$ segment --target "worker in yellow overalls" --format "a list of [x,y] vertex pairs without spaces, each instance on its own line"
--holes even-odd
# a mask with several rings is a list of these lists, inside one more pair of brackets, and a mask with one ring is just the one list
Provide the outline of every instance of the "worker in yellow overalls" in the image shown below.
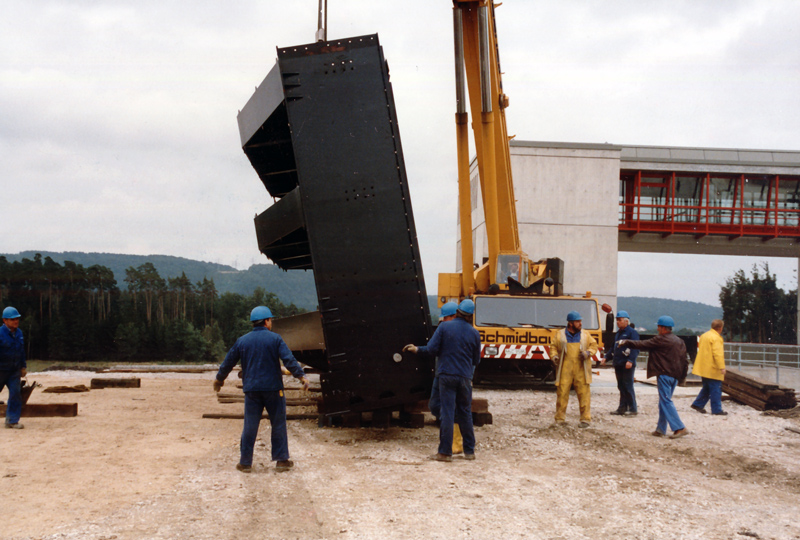
[[550,346],[550,357],[556,367],[556,376],[557,398],[555,420],[557,426],[565,422],[570,390],[574,386],[578,398],[580,411],[580,428],[589,427],[591,421],[590,404],[590,385],[592,381],[591,365],[598,348],[596,340],[587,332],[582,330],[582,316],[576,311],[572,311],[567,316],[567,328],[558,331]]

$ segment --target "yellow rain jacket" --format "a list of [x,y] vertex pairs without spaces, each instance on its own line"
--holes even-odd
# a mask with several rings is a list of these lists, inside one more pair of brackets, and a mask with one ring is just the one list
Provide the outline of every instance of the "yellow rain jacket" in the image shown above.
[[699,339],[697,355],[693,366],[692,373],[700,377],[718,380],[724,380],[724,375],[720,370],[725,369],[723,337],[716,330],[712,329],[702,335]]
[[[563,359],[568,350],[565,329],[561,329],[557,333],[550,346],[550,357],[556,368],[555,386],[559,386],[561,377],[561,369],[564,363]],[[592,373],[591,368],[592,364],[592,360],[598,349],[598,342],[586,331],[581,329],[580,352],[586,351],[590,351],[590,356],[583,364],[586,383],[591,385],[592,379]]]

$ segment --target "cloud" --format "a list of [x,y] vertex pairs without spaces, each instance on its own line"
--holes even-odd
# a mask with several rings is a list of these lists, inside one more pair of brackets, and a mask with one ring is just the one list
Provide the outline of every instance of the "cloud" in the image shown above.
[[[5,218],[16,225],[0,246],[7,253],[29,249],[171,254],[242,266],[267,260],[258,253],[251,219],[272,202],[240,148],[236,115],[275,62],[275,48],[313,41],[317,18],[317,0],[172,3],[160,1],[8,0],[0,24],[0,146]],[[507,115],[509,129],[518,139],[761,148],[800,148],[798,106],[800,45],[794,22],[800,18],[800,4],[791,1],[647,2],[505,2],[496,12],[505,89],[512,99]],[[389,64],[417,228],[430,294],[435,291],[437,274],[455,269],[456,189],[452,24],[451,3],[414,0],[399,5],[363,0],[329,5],[329,39],[378,32]],[[652,285],[652,278],[621,275],[620,282]]]

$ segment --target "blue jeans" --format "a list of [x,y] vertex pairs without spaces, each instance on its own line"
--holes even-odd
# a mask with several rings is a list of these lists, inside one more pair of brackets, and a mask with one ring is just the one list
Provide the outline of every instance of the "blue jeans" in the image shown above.
[[289,459],[288,441],[286,418],[286,403],[281,391],[257,391],[245,393],[244,416],[244,425],[241,439],[240,450],[241,454],[240,464],[244,466],[252,466],[254,447],[263,410],[266,409],[271,423],[271,453],[273,461],[283,461]]
[[441,418],[438,454],[452,455],[453,433],[455,421],[459,425],[463,440],[464,454],[474,454],[475,448],[475,440],[471,410],[472,392],[471,381],[467,378],[451,375],[441,374],[437,377],[439,381],[439,393],[441,404]]
[[0,392],[4,386],[8,388],[8,401],[6,411],[6,423],[13,424],[18,423],[20,419],[22,406],[21,395],[21,374],[20,370],[2,370],[0,373]]
[[441,403],[439,395],[439,381],[438,376],[434,378],[432,388],[431,394],[428,405],[430,411],[437,420],[441,417]]
[[634,379],[635,365],[629,369],[625,368],[625,363],[620,366],[615,366],[615,372],[617,381],[617,385],[620,393],[619,410],[626,411],[637,412],[637,405],[634,390]]
[[659,414],[657,426],[657,430],[663,434],[667,434],[667,425],[674,431],[686,428],[679,416],[675,406],[672,400],[672,396],[678,383],[678,379],[665,375],[657,375],[657,381],[659,400]]
[[721,396],[722,392],[722,381],[720,380],[706,378],[702,378],[702,388],[692,405],[700,408],[704,408],[706,404],[710,401],[712,413],[717,414],[722,412]]

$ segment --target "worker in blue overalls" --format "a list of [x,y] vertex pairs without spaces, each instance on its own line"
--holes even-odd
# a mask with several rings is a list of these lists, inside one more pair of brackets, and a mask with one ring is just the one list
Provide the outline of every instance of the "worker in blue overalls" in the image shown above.
[[214,381],[214,389],[218,392],[222,387],[227,376],[240,360],[242,364],[243,391],[245,395],[244,414],[244,423],[240,446],[240,461],[235,468],[248,474],[252,469],[253,453],[263,409],[267,410],[271,426],[271,446],[272,460],[277,462],[276,469],[281,472],[291,469],[294,465],[289,456],[286,416],[286,408],[281,361],[293,376],[301,381],[305,390],[310,387],[304,371],[280,336],[272,331],[272,313],[268,307],[258,306],[252,310],[250,319],[254,329],[237,340],[222,363]]
[[22,408],[21,389],[21,378],[26,376],[27,368],[23,336],[22,332],[19,328],[20,320],[20,314],[16,308],[8,306],[4,309],[2,314],[3,324],[0,328],[0,392],[4,386],[8,388],[8,401],[6,412],[5,427],[13,429],[23,429],[23,424],[19,423]]

